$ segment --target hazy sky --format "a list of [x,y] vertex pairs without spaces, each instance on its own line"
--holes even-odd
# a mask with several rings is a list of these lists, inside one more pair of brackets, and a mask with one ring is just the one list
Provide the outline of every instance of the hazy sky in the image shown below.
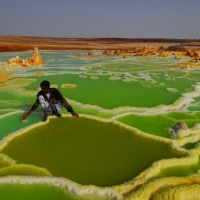
[[45,37],[74,37],[78,38],[83,37],[107,37],[130,38],[163,38],[196,39],[200,39],[200,0],[0,0],[0,35],[40,36]]

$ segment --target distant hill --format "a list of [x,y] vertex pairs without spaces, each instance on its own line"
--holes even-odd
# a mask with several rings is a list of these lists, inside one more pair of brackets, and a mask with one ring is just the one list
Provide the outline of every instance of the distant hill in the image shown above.
[[165,46],[181,44],[192,47],[200,47],[200,40],[180,39],[155,38],[98,38],[61,38],[39,37],[17,36],[0,36],[0,52],[19,51],[23,51],[32,50],[36,46],[41,50],[97,50],[120,49],[130,49],[136,46],[148,46],[150,45]]

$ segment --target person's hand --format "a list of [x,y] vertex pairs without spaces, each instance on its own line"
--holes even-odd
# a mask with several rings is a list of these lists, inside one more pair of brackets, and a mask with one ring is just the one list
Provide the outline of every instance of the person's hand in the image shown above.
[[71,113],[74,118],[78,118],[80,116],[75,112],[73,112]]
[[27,113],[26,113],[22,116],[22,120],[24,120],[28,118],[29,114]]

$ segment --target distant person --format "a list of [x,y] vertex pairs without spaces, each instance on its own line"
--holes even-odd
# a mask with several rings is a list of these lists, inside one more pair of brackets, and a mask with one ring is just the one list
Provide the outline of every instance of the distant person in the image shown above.
[[51,111],[53,115],[56,115],[57,117],[61,117],[61,115],[59,112],[63,105],[67,110],[67,111],[71,113],[73,117],[75,117],[76,118],[80,116],[75,112],[62,95],[58,89],[54,88],[50,88],[50,82],[46,80],[45,80],[41,82],[40,86],[42,91],[38,92],[36,101],[30,110],[22,116],[22,120],[25,120],[33,111],[37,109],[40,104],[44,113],[43,121],[47,121],[48,115],[47,111]]

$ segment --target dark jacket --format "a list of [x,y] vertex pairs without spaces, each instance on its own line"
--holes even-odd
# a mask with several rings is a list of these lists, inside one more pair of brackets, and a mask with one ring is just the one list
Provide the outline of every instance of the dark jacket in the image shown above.
[[42,95],[47,102],[55,104],[57,103],[61,103],[68,111],[69,112],[74,112],[74,111],[71,106],[70,106],[66,100],[62,95],[58,89],[54,88],[50,88],[50,97],[48,98],[46,94],[42,91],[38,92],[36,101],[32,107],[31,110],[33,111],[38,108],[39,104],[39,96]]

